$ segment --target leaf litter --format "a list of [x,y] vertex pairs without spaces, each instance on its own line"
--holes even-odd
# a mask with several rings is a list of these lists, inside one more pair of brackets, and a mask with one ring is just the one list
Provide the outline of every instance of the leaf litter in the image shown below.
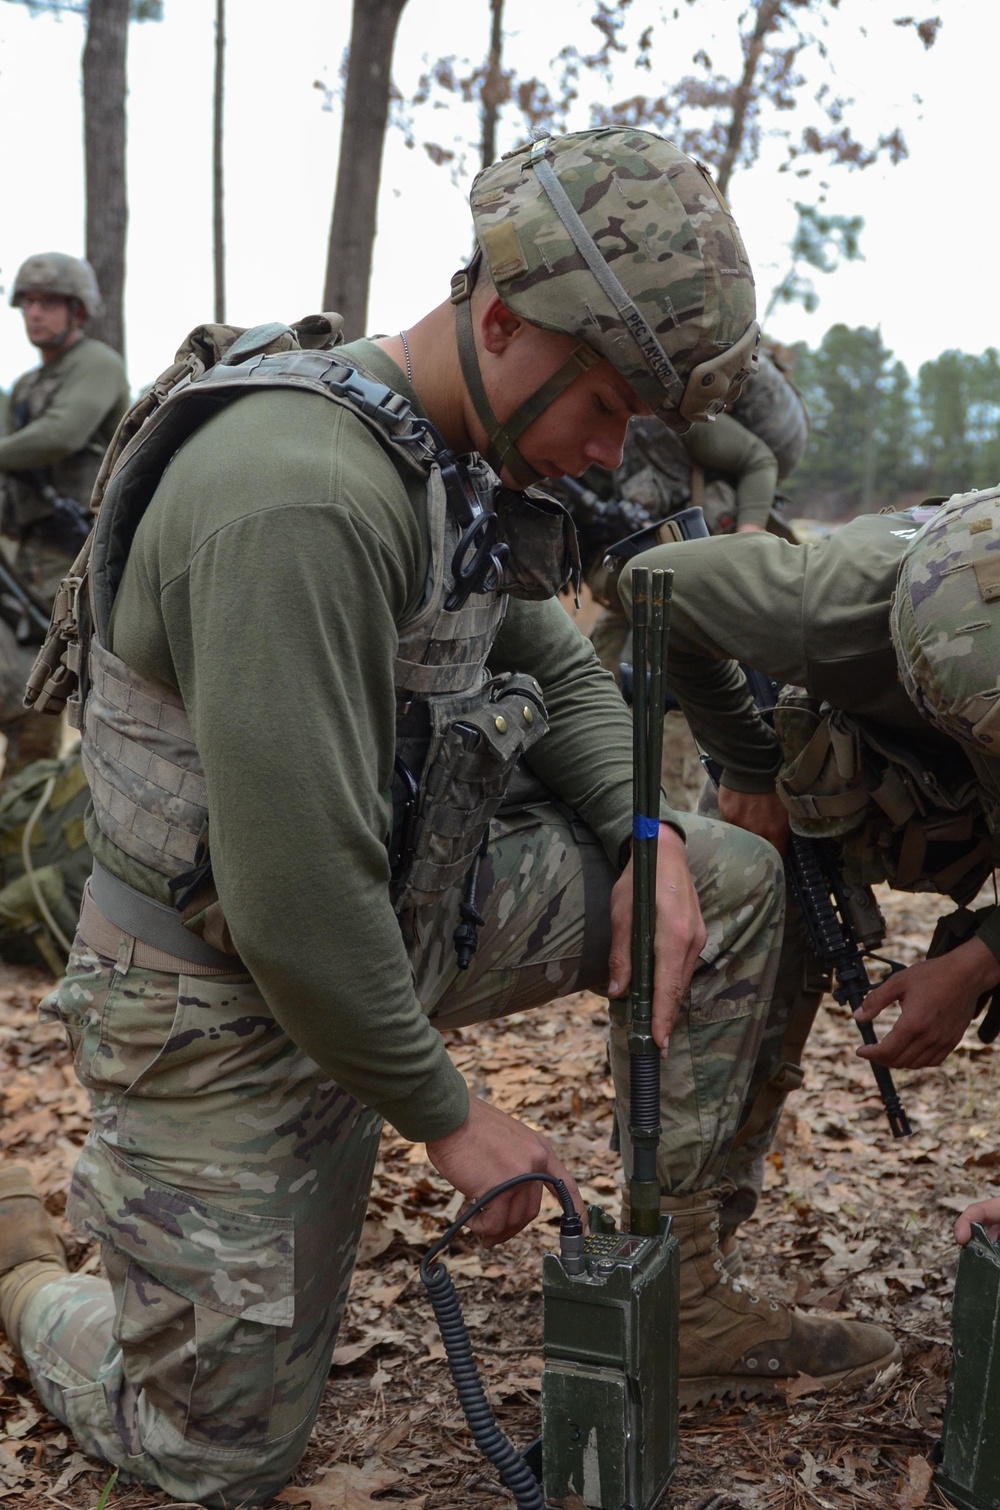
[[[886,1324],[903,1344],[904,1361],[861,1391],[827,1394],[807,1378],[791,1383],[783,1400],[718,1406],[682,1412],[679,1467],[667,1503],[674,1510],[914,1510],[949,1504],[931,1482],[930,1453],[940,1432],[949,1357],[949,1312],[957,1255],[950,1228],[956,1212],[988,1190],[999,1166],[997,1052],[970,1033],[942,1068],[897,1073],[900,1094],[917,1131],[903,1144],[890,1137],[868,1066],[853,1054],[858,1038],[845,1010],[827,999],[809,1043],[804,1088],[790,1099],[767,1164],[765,1197],[742,1242],[758,1284],[787,1301]],[[275,1504],[315,1510],[408,1506],[415,1510],[505,1510],[512,1502],[470,1440],[416,1266],[461,1204],[414,1146],[385,1133],[362,1247],[323,1405],[304,1461]],[[590,1200],[619,1215],[618,1162],[609,1145],[613,1093],[606,1062],[604,999],[583,992],[540,1010],[449,1034],[449,1048],[475,1090],[549,1134]],[[88,1125],[87,1105],[58,1027],[39,1027],[34,1014],[51,981],[41,971],[0,965],[0,1157],[28,1164],[52,1214],[62,1219],[72,1166]],[[557,1209],[547,1194],[539,1220],[502,1249],[487,1251],[462,1235],[448,1257],[489,1397],[505,1431],[523,1447],[537,1436],[541,1350],[540,1259],[554,1244]],[[68,1432],[44,1412],[0,1332],[0,1510],[93,1510],[108,1482],[109,1469],[80,1455]],[[921,956],[940,908],[938,898],[884,893],[879,898],[889,924],[890,951],[906,964]],[[108,1510],[167,1510],[177,1502],[119,1479],[109,1492]],[[99,1271],[97,1252],[70,1237],[71,1267]]]

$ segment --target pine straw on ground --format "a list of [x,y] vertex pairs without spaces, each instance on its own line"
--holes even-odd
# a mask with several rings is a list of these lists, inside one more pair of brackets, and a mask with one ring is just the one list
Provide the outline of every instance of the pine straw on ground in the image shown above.
[[[949,1355],[949,1307],[957,1253],[949,1231],[955,1213],[988,1188],[997,1166],[998,1077],[994,1051],[970,1035],[943,1068],[897,1075],[916,1136],[898,1144],[888,1134],[869,1069],[853,1052],[857,1036],[843,1009],[830,1002],[822,1012],[808,1050],[806,1084],[789,1105],[768,1164],[766,1197],[744,1243],[759,1289],[834,1314],[875,1318],[890,1327],[905,1346],[903,1367],[861,1393],[818,1395],[790,1388],[787,1400],[684,1412],[671,1510],[845,1510],[947,1505],[930,1481],[929,1454],[939,1433]],[[306,1458],[277,1503],[316,1510],[400,1504],[432,1510],[500,1510],[511,1503],[468,1437],[417,1271],[419,1257],[459,1206],[415,1146],[385,1135],[364,1242],[322,1410]],[[591,1198],[617,1214],[617,1165],[608,1145],[612,1092],[605,1066],[604,1002],[586,993],[501,1023],[454,1033],[451,1051],[477,1090],[551,1134]],[[53,1213],[62,1213],[72,1163],[85,1131],[87,1111],[59,1032],[35,1025],[34,1010],[48,983],[39,972],[5,967],[0,975],[1,1157],[29,1163]],[[449,1260],[491,1399],[506,1430],[523,1446],[537,1434],[540,1357],[539,1256],[552,1242],[555,1217],[548,1205],[539,1223],[497,1252],[460,1241]],[[45,1415],[0,1336],[0,1500],[24,1510],[92,1510],[109,1475],[75,1450],[64,1429]],[[934,899],[885,896],[893,954],[907,963],[920,956],[939,908]],[[166,1510],[165,1496],[121,1484],[110,1491],[108,1510]],[[95,1270],[97,1255],[76,1245],[73,1264]]]

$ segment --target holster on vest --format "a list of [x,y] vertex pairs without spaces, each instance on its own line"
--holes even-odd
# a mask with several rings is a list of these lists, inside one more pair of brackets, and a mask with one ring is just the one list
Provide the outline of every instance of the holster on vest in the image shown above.
[[518,759],[547,731],[548,725],[540,689],[533,678],[519,673],[493,678],[473,692],[428,699],[430,734],[419,801],[399,863],[402,878],[394,890],[394,903],[398,914],[436,899],[465,876],[488,825],[502,801]]

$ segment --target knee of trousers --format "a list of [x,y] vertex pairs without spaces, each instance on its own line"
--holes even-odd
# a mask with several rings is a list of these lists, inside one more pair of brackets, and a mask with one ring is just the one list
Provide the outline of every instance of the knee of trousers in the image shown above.
[[698,890],[706,925],[715,918],[722,922],[741,916],[748,921],[752,918],[760,926],[780,930],[785,915],[785,891],[781,858],[771,844],[752,833],[699,815],[685,816],[689,868]]
[[206,1506],[206,1510],[242,1510],[246,1507],[270,1504],[277,1493],[286,1486],[299,1464],[308,1445],[320,1399],[301,1424],[285,1436],[245,1448],[217,1449],[187,1441],[162,1420],[146,1437],[138,1454],[122,1459],[117,1453],[108,1454],[109,1460],[119,1461],[130,1476],[171,1496]]

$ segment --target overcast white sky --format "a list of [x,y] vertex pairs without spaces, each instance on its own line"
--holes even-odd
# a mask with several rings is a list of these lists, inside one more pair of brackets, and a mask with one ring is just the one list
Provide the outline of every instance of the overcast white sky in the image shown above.
[[[923,0],[916,15],[939,14],[944,22],[936,46],[926,53],[912,32],[892,27],[892,17],[907,13],[907,0],[841,0],[828,37],[839,89],[859,100],[851,119],[860,135],[902,124],[912,153],[903,165],[829,174],[828,211],[865,216],[864,260],[816,280],[822,303],[813,317],[793,308],[777,311],[769,326],[774,336],[816,344],[830,324],[881,325],[885,342],[914,372],[920,362],[953,347],[975,353],[1000,342],[995,266],[1000,229],[994,150],[1000,7],[995,0]],[[340,108],[326,109],[315,79],[335,84],[350,25],[350,0],[229,0],[226,145],[229,318],[237,323],[296,318],[319,307],[339,140]],[[126,317],[130,376],[136,387],[156,376],[188,329],[211,316],[210,173],[214,0],[164,0],[165,21],[132,27],[130,39],[129,160],[130,228]],[[32,17],[18,4],[0,3],[0,286],[7,288],[24,256],[47,248],[82,253],[83,227],[79,64],[84,25],[79,17]],[[465,190],[394,132],[387,141],[369,326],[390,331],[413,320],[441,298],[470,240]],[[811,199],[814,189],[776,173],[767,153],[754,171],[734,177],[731,198],[757,272],[762,307],[785,262],[785,246],[794,228],[793,199]],[[489,27],[486,0],[407,0],[397,42],[395,73],[404,92],[413,87],[425,55],[483,55]],[[592,46],[585,0],[507,0],[508,56],[524,73],[539,72],[566,41]],[[676,28],[665,28],[655,56],[662,71],[685,72],[695,47],[705,46],[719,66],[729,66],[739,0],[698,0]],[[35,363],[17,312],[0,309],[0,386]],[[616,78],[615,93],[650,92],[657,79],[646,74]],[[442,111],[432,125],[440,139],[463,125],[457,112]],[[639,16],[658,14],[652,0],[634,0]],[[574,126],[588,125],[584,101]]]

